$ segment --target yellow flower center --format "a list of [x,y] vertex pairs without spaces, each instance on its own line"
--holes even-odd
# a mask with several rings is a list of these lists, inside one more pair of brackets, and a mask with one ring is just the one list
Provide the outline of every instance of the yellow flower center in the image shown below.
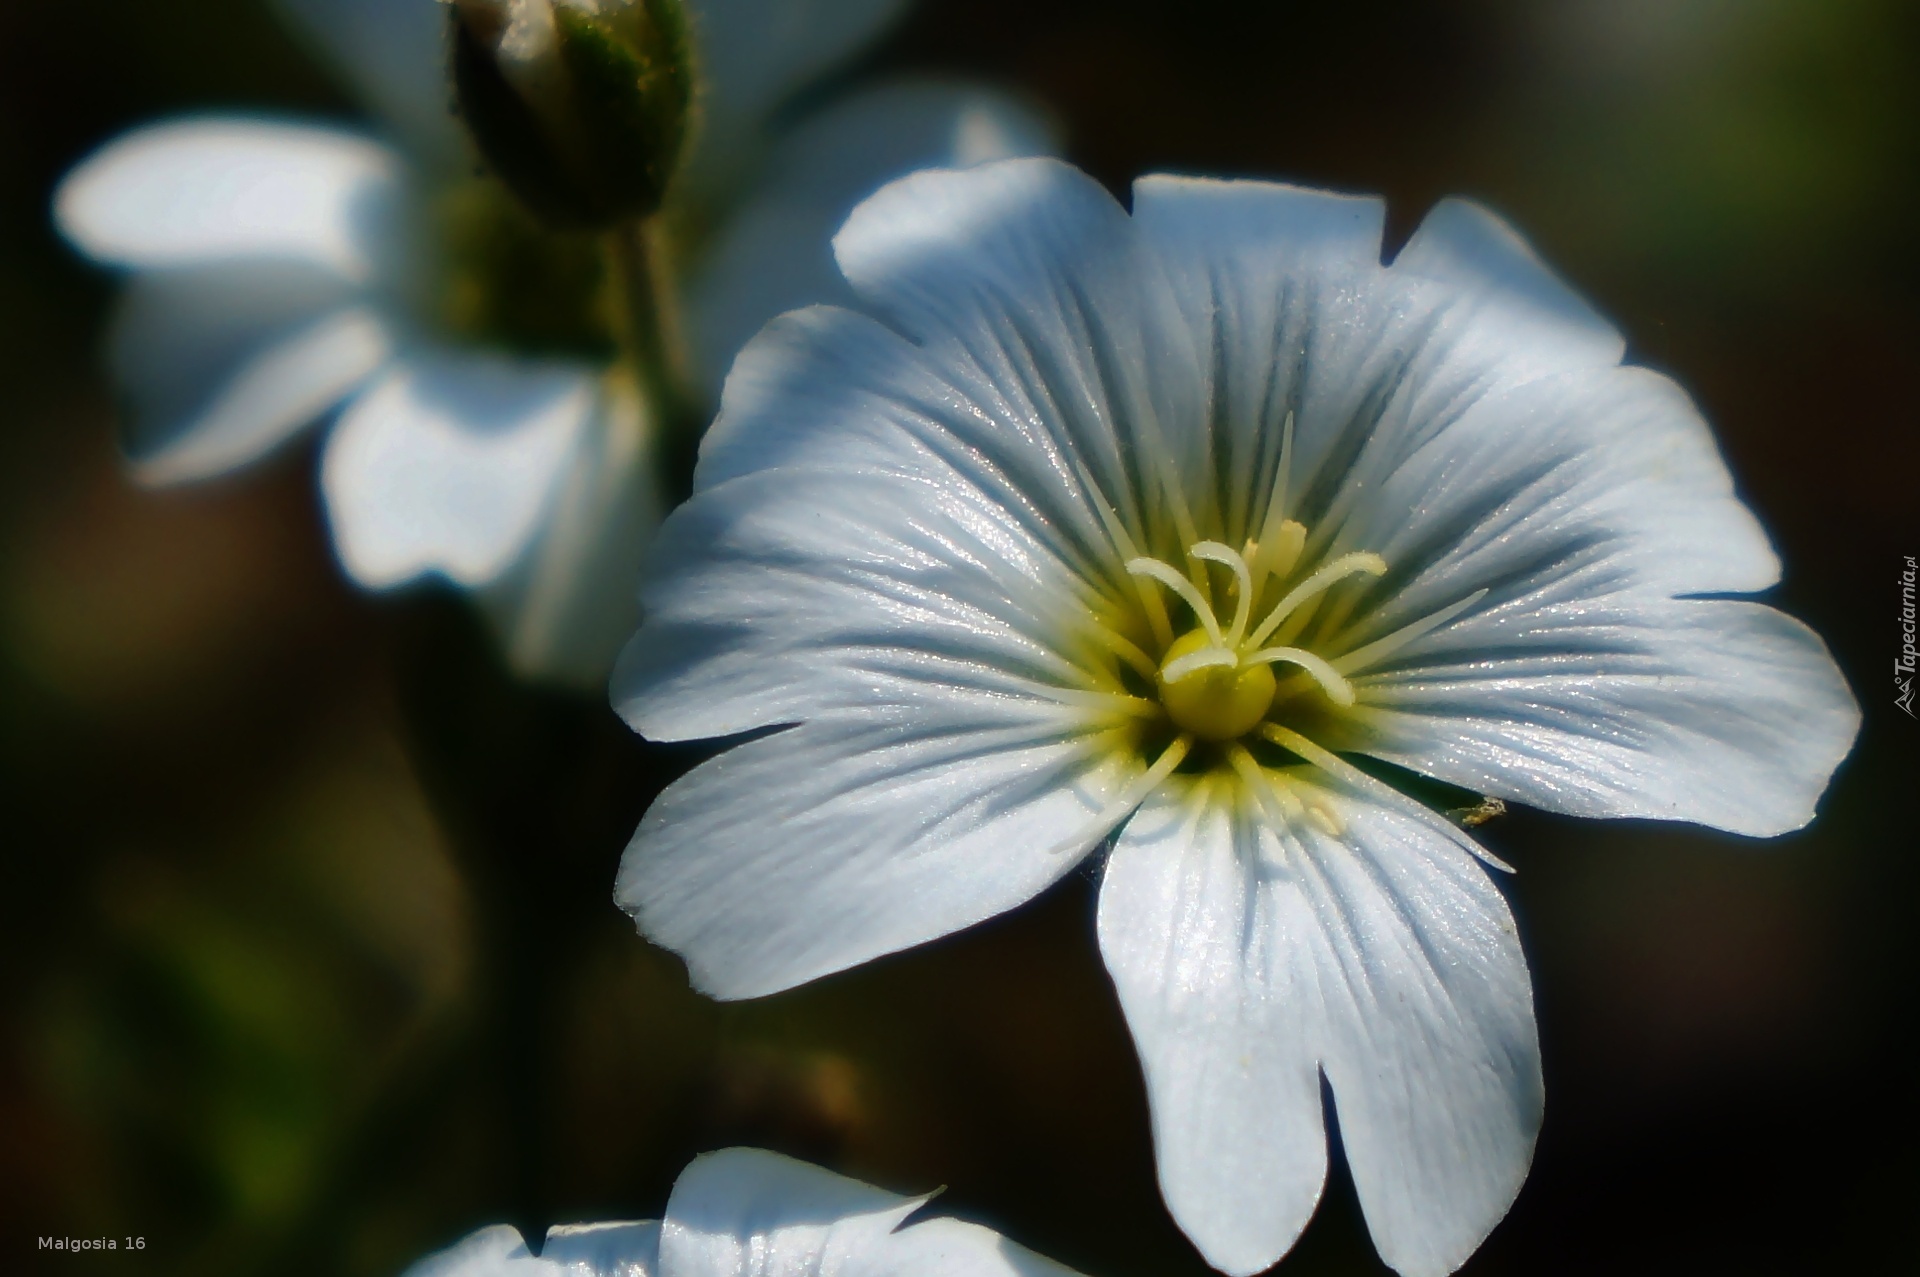
[[[1230,518],[1212,501],[1196,510],[1170,473],[1121,512],[1083,466],[1077,473],[1127,578],[1088,590],[1085,621],[1065,647],[1082,676],[1078,686],[1046,689],[1066,713],[1083,715],[1105,748],[1137,758],[1142,768],[1052,851],[1081,855],[1105,839],[1163,784],[1211,794],[1221,781],[1280,833],[1307,823],[1338,839],[1346,826],[1339,806],[1315,775],[1404,804],[1409,801],[1313,738],[1361,709],[1355,681],[1487,597],[1483,587],[1380,635],[1376,608],[1389,607],[1371,588],[1389,569],[1380,554],[1312,545],[1306,525],[1288,516],[1294,421],[1284,422],[1278,466],[1253,518],[1243,502]],[[1207,524],[1245,536],[1239,547],[1199,534]],[[1185,552],[1160,559],[1141,550],[1180,545]]]
[[1213,640],[1204,629],[1196,629],[1178,638],[1165,652],[1156,681],[1165,710],[1179,730],[1209,741],[1233,740],[1253,730],[1265,718],[1277,684],[1270,663],[1241,666],[1208,666],[1170,680],[1167,667],[1209,648]]
[[[1330,706],[1345,709],[1356,704],[1355,689],[1341,670],[1353,667],[1344,654],[1338,665],[1310,649],[1326,637],[1303,638],[1317,615],[1324,621],[1328,594],[1351,577],[1380,577],[1388,565],[1371,552],[1341,553],[1296,576],[1307,538],[1302,524],[1275,518],[1265,546],[1250,539],[1240,551],[1218,541],[1199,540],[1187,547],[1187,572],[1161,559],[1136,555],[1126,560],[1139,610],[1099,621],[1086,633],[1107,655],[1143,681],[1131,684],[1111,666],[1103,687],[1061,694],[1064,701],[1131,719],[1125,739],[1153,748],[1148,767],[1055,851],[1085,851],[1182,767],[1220,768],[1237,776],[1243,792],[1283,825],[1297,815],[1337,834],[1340,819],[1332,809],[1296,794],[1281,773],[1261,764],[1250,748],[1266,751],[1276,746],[1321,767],[1345,765],[1275,716],[1297,697],[1318,692]],[[1180,608],[1191,614],[1193,626],[1175,635]],[[1290,667],[1284,678],[1275,674],[1277,664]],[[1398,643],[1401,633],[1380,642]]]
[[[1351,706],[1356,699],[1352,685],[1327,659],[1292,641],[1331,588],[1353,576],[1381,576],[1387,565],[1375,554],[1362,552],[1336,556],[1289,586],[1288,580],[1306,537],[1301,525],[1288,521],[1278,530],[1279,554],[1265,553],[1252,541],[1241,551],[1216,541],[1199,541],[1189,547],[1190,575],[1159,559],[1136,556],[1127,562],[1128,573],[1136,578],[1150,627],[1164,644],[1157,664],[1140,671],[1152,676],[1160,707],[1177,732],[1193,741],[1232,742],[1257,731],[1265,721],[1282,686],[1316,685],[1335,706]],[[1197,626],[1174,638],[1165,602],[1155,589],[1164,589],[1190,612]],[[1298,679],[1283,685],[1274,673],[1275,664],[1297,669]],[[1218,576],[1206,575],[1207,563],[1226,568],[1230,574],[1222,595]],[[1231,603],[1230,619],[1223,623],[1215,609],[1216,596]],[[1255,625],[1255,605],[1264,596],[1273,600]],[[1136,669],[1152,660],[1136,648]]]

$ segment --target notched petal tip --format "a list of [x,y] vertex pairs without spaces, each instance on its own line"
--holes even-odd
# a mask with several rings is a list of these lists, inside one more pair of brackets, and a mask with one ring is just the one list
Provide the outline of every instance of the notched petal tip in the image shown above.
[[658,1277],[661,1221],[642,1220],[638,1221],[615,1221],[553,1226],[548,1231],[539,1258],[571,1276],[583,1270],[598,1277]]
[[1188,239],[1230,252],[1235,244],[1286,246],[1289,252],[1311,253],[1325,265],[1354,262],[1378,267],[1385,226],[1385,201],[1377,196],[1351,194],[1270,181],[1153,174],[1136,179],[1132,188],[1132,216],[1154,237],[1170,244]]
[[499,1224],[481,1228],[451,1246],[419,1260],[406,1270],[402,1277],[543,1277],[550,1269],[533,1257],[519,1231],[511,1225]]
[[1391,271],[1448,282],[1470,292],[1487,293],[1508,305],[1522,308],[1589,343],[1611,351],[1610,362],[1617,362],[1626,349],[1624,339],[1614,325],[1543,262],[1526,239],[1505,220],[1474,200],[1448,196],[1433,207],[1391,265]]
[[367,588],[392,588],[433,572],[468,588],[490,585],[519,559],[545,524],[571,461],[589,443],[600,401],[600,382],[590,369],[569,365],[521,363],[492,356],[421,355],[397,365],[346,409],[327,442],[321,479],[338,554],[351,576]]

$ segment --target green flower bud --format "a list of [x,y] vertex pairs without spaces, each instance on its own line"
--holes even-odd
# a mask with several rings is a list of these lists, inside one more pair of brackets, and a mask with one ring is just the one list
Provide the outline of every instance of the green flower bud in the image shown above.
[[526,205],[549,223],[578,228],[603,228],[656,211],[674,171],[686,135],[693,80],[688,30],[679,0],[452,0],[452,65],[456,91],[468,129],[491,167]]

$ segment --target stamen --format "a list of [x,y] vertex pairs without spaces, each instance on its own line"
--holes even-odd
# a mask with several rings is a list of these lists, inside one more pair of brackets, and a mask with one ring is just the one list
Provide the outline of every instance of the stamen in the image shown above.
[[1232,668],[1238,666],[1239,660],[1232,651],[1217,647],[1206,647],[1171,661],[1158,673],[1160,680],[1167,684],[1177,683],[1203,669],[1215,667]]
[[1343,555],[1318,569],[1285,596],[1249,638],[1251,644],[1257,645],[1265,640],[1287,615],[1303,601],[1324,591],[1342,579],[1362,572],[1379,577],[1387,571],[1387,565],[1379,555],[1368,551]]
[[1275,646],[1292,645],[1319,614],[1321,606],[1328,596],[1324,592],[1306,600],[1296,608],[1267,640]]
[[1289,574],[1297,563],[1306,541],[1307,531],[1304,525],[1290,519],[1281,522],[1277,530],[1265,537],[1256,547],[1254,557],[1249,564],[1257,589],[1268,573],[1280,579]]
[[1281,829],[1287,827],[1289,815],[1281,801],[1279,787],[1243,746],[1236,743],[1227,748],[1226,755],[1229,761],[1255,799],[1262,807],[1269,820]]
[[[1076,457],[1075,467],[1114,546],[1127,561],[1139,556],[1137,546],[1120,521],[1119,516],[1106,501],[1085,466]],[[1171,643],[1173,639],[1170,621],[1158,593],[1136,579],[1134,586],[1157,642],[1163,647]]]
[[1135,717],[1148,720],[1158,719],[1164,711],[1158,702],[1124,693],[1056,687],[1036,682],[1029,682],[1029,692],[1040,698],[1053,701],[1063,706],[1116,711]]
[[1383,637],[1338,657],[1332,664],[1335,669],[1345,673],[1353,672],[1392,655],[1423,636],[1446,623],[1483,599],[1489,591],[1483,588],[1462,599],[1398,629]]
[[1136,576],[1151,577],[1173,591],[1190,606],[1214,646],[1223,646],[1223,637],[1210,605],[1193,584],[1168,565],[1156,559],[1141,557],[1129,560],[1126,565],[1128,572]]
[[1159,480],[1158,486],[1169,507],[1177,533],[1183,543],[1192,544],[1200,540],[1191,511],[1187,504],[1175,458],[1159,428],[1159,423],[1153,412],[1147,410],[1135,419],[1136,433],[1140,441],[1147,445],[1145,451],[1158,454],[1147,458],[1149,467]]
[[1049,854],[1083,854],[1109,835],[1115,826],[1131,814],[1139,805],[1180,763],[1191,749],[1193,737],[1183,734],[1173,740],[1149,769],[1129,785],[1078,832],[1049,849]]
[[1316,655],[1303,649],[1288,647],[1276,647],[1261,650],[1239,658],[1243,664],[1283,662],[1296,665],[1310,675],[1324,690],[1330,699],[1340,706],[1351,706],[1355,701],[1355,693],[1350,683],[1331,665]]
[[[1275,541],[1292,520],[1284,519],[1289,494],[1294,435],[1294,414],[1290,409],[1283,423],[1281,455],[1265,513],[1258,528],[1256,544],[1260,549],[1249,565],[1255,584],[1262,583],[1266,572],[1273,571],[1282,574],[1288,569],[1276,567],[1278,545]],[[1304,527],[1300,538],[1304,543]]]
[[1228,631],[1225,644],[1229,648],[1237,647],[1245,631],[1252,604],[1253,584],[1248,566],[1242,556],[1225,544],[1214,541],[1202,541],[1187,550],[1190,557],[1218,563],[1228,567],[1234,573],[1239,592],[1234,619]]
[[1289,750],[1357,789],[1389,805],[1415,815],[1436,829],[1444,832],[1460,847],[1490,866],[1511,873],[1513,868],[1422,805],[1302,736],[1276,723],[1262,723],[1261,732],[1268,740]]
[[1323,614],[1318,617],[1315,627],[1320,642],[1325,642],[1329,636],[1339,633],[1359,603],[1359,592],[1346,592],[1338,595],[1328,592],[1318,597],[1326,603]]
[[1156,678],[1159,672],[1153,660],[1140,648],[1125,637],[1104,625],[1096,624],[1090,632],[1093,640],[1124,661],[1145,679],[1150,682]]

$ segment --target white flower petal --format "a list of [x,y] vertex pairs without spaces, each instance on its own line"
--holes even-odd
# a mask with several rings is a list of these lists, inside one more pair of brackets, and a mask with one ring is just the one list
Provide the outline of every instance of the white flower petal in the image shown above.
[[697,1157],[678,1178],[670,1197],[661,1230],[659,1277],[830,1277],[857,1272],[884,1271],[873,1264],[873,1252],[887,1246],[891,1233],[927,1199],[903,1197],[774,1153],[735,1147]]
[[1077,833],[1126,779],[1108,751],[1088,747],[1079,726],[1057,708],[984,692],[928,689],[876,672],[871,706],[864,712],[828,716],[737,746],[677,781],[651,806],[623,859],[614,895],[649,938],[686,958],[696,988],[729,1000],[772,993],[969,926],[1027,901],[1073,867],[1075,858],[1051,850]]
[[1376,1248],[1388,1264],[1408,1277],[1448,1274],[1461,1265],[1507,1211],[1525,1178],[1541,1117],[1543,1091],[1530,985],[1512,914],[1487,874],[1440,816],[1409,805],[1389,808],[1350,793],[1327,793],[1321,799],[1343,826],[1338,839],[1308,823],[1300,834],[1299,889],[1312,906],[1327,947],[1320,961],[1326,1020],[1323,1067],[1333,1094],[1346,1156]]
[[696,1158],[676,1183],[662,1228],[659,1277],[1068,1277],[1071,1271],[1007,1241],[986,1228],[945,1218],[905,1223],[929,1199],[902,1197],[773,1153],[737,1147]]
[[1744,601],[1575,596],[1543,606],[1527,602],[1467,614],[1354,681],[1364,708],[1352,747],[1477,791],[1571,814],[1686,820],[1757,837],[1781,833],[1807,824],[1831,773],[1848,751],[1861,721],[1857,705],[1821,640],[1804,625],[1770,608]]
[[688,172],[679,179],[703,186],[722,181],[759,147],[768,118],[794,92],[858,52],[906,7],[906,0],[689,0],[699,70],[703,81],[702,115]]
[[1467,344],[1486,344],[1470,356],[1488,360],[1537,359],[1550,368],[1565,360],[1619,361],[1625,343],[1615,327],[1545,265],[1516,230],[1488,210],[1468,200],[1450,196],[1434,206],[1390,266],[1395,275],[1438,281],[1477,307],[1456,357],[1467,358]]
[[110,363],[131,404],[125,446],[138,480],[155,485],[201,479],[232,470],[265,455],[330,409],[379,368],[392,353],[391,335],[382,317],[355,300],[355,292],[330,273],[296,262],[213,265],[137,276],[121,300],[110,341]]
[[620,652],[639,622],[638,586],[640,565],[664,513],[654,425],[635,396],[610,382],[602,386],[596,408],[568,462],[556,496],[516,566],[481,592],[481,603],[500,631],[510,664],[523,676],[601,693]]
[[[1071,510],[1039,511],[1010,502],[1008,472],[1045,465],[1045,453],[961,403],[897,335],[848,312],[819,308],[779,319],[737,362],[720,418],[705,438],[695,497],[667,519],[641,598],[646,621],[623,658],[614,686],[616,708],[655,740],[725,735],[870,702],[874,672],[931,681],[954,680],[1022,696],[1030,685],[1069,686],[1080,677],[1050,646],[1085,600],[1055,583],[1072,575]],[[1093,514],[1081,507],[1077,522],[1098,532]]]
[[1406,456],[1378,481],[1378,499],[1355,507],[1340,534],[1343,544],[1366,544],[1396,569],[1385,605],[1372,613],[1369,630],[1385,631],[1483,587],[1500,603],[1525,597],[1544,604],[1629,590],[1659,596],[1761,590],[1777,581],[1780,567],[1763,530],[1738,498],[1708,430],[1684,392],[1670,380],[1645,369],[1615,366],[1544,377],[1477,400],[1441,434]]
[[676,1182],[663,1220],[560,1226],[550,1230],[539,1259],[530,1258],[517,1232],[506,1225],[483,1229],[456,1246],[415,1265],[405,1277],[1073,1277],[1071,1271],[1010,1243],[988,1229],[943,1217],[905,1224],[929,1199],[899,1196],[776,1153],[737,1147],[696,1157]]
[[885,182],[922,167],[956,167],[1052,150],[1053,136],[1046,122],[1005,95],[971,87],[934,81],[909,81],[855,94],[812,116],[780,140],[748,202],[729,219],[689,290],[689,319],[704,378],[714,393],[735,353],[772,316],[816,302],[852,300],[833,261],[830,240],[856,203]]
[[548,1231],[540,1259],[552,1265],[557,1277],[657,1277],[661,1226],[660,1221],[623,1221],[552,1227]]
[[848,1267],[849,1276],[870,1277],[1070,1277],[1074,1271],[1005,1239],[988,1228],[949,1218],[937,1217],[915,1223],[890,1235],[883,1246]]
[[660,1226],[655,1220],[559,1226],[550,1229],[539,1257],[532,1256],[518,1231],[507,1224],[482,1228],[446,1250],[427,1257],[410,1267],[402,1277],[656,1277]]
[[55,218],[61,232],[81,250],[102,261],[139,268],[193,266],[242,258],[283,259],[322,267],[353,283],[369,284],[391,269],[401,238],[402,170],[395,154],[361,135],[335,129],[242,118],[203,118],[156,124],[122,135],[91,155],[64,179],[55,195]]
[[[1165,291],[1138,284],[1128,267],[1153,277],[1123,213],[1099,187],[1056,162],[1017,160],[992,165],[974,200],[948,199],[959,172],[927,171],[892,184],[857,210],[835,243],[850,280],[885,300],[906,337],[856,315],[823,307],[777,319],[735,362],[718,419],[703,442],[695,497],[665,524],[642,601],[647,620],[616,673],[615,703],[638,729],[657,740],[729,734],[861,702],[868,665],[934,657],[957,662],[967,681],[1005,676],[1066,686],[1081,677],[1057,649],[1076,637],[1090,602],[1132,596],[1133,587],[1102,523],[1112,516],[1139,526],[1140,504],[1125,499],[1139,468],[1170,460],[1160,402],[1178,402],[1180,340]],[[1116,517],[1100,512],[1079,476],[1084,466],[1123,504]],[[1145,367],[1174,362],[1165,384],[1144,379]]]
[[1213,1265],[1235,1275],[1260,1271],[1288,1249],[1316,1203],[1324,1165],[1317,1063],[1332,1089],[1348,1160],[1376,1246],[1389,1264],[1410,1277],[1452,1272],[1504,1214],[1524,1178],[1540,1116],[1541,1090],[1530,991],[1510,912],[1492,883],[1440,818],[1411,807],[1390,809],[1330,788],[1313,797],[1343,828],[1338,839],[1305,822],[1281,843],[1265,820],[1229,807],[1233,782],[1217,777],[1152,802],[1124,829],[1108,867],[1100,902],[1100,942],[1146,1068],[1164,1193],[1177,1219]]
[[1196,500],[1212,504],[1231,543],[1253,535],[1278,465],[1285,421],[1293,418],[1292,507],[1320,544],[1337,537],[1352,508],[1363,508],[1383,475],[1445,429],[1462,408],[1490,393],[1546,375],[1617,364],[1624,346],[1617,333],[1544,268],[1513,232],[1476,207],[1450,200],[1435,211],[1390,268],[1379,261],[1384,209],[1379,202],[1267,183],[1148,177],[1134,185],[1135,220],[1165,266],[1201,349],[1212,354],[1204,396],[1225,457],[1215,485],[1196,485]]
[[927,170],[893,182],[858,206],[834,240],[835,259],[862,302],[925,351],[925,359],[992,420],[989,430],[1032,436],[1053,451],[1057,473],[1027,485],[1034,495],[1075,487],[1072,464],[1082,464],[1129,520],[1125,494],[1138,487],[1140,474],[1183,488],[1206,456],[1207,439],[1198,414],[1204,407],[1196,348],[1160,268],[1124,211],[1097,183],[1059,160],[1031,157],[983,165],[970,170]]
[[[1747,611],[1691,610],[1673,595],[1765,589],[1780,570],[1763,531],[1739,500],[1703,420],[1668,378],[1618,364],[1619,338],[1489,213],[1458,201],[1441,204],[1390,268],[1377,263],[1378,205],[1267,185],[1152,178],[1138,184],[1136,214],[1169,263],[1190,321],[1211,335],[1213,416],[1231,441],[1217,500],[1231,541],[1265,505],[1266,491],[1246,476],[1272,473],[1284,421],[1295,419],[1294,503],[1318,553],[1377,552],[1389,567],[1348,629],[1315,637],[1361,690],[1362,701],[1400,709],[1344,743],[1481,791],[1585,814],[1690,818],[1743,833],[1772,833],[1801,824],[1851,738],[1856,714],[1837,672],[1809,634],[1775,615],[1749,625]],[[1375,641],[1441,613],[1451,620],[1381,661],[1363,658]],[[1682,651],[1718,622],[1727,625],[1727,660]]]
[[407,1269],[403,1277],[554,1277],[551,1267],[530,1254],[519,1232],[509,1225],[494,1225],[480,1229],[453,1246],[422,1259]]
[[1295,417],[1294,491],[1300,491],[1326,455],[1338,455],[1336,442],[1368,388],[1368,360],[1377,361],[1374,329],[1391,317],[1384,306],[1375,314],[1369,286],[1377,280],[1385,205],[1377,198],[1348,197],[1266,183],[1150,177],[1134,183],[1133,220],[1164,266],[1198,349],[1209,352],[1203,395],[1219,453],[1223,453],[1220,532],[1236,545],[1258,534],[1266,493],[1278,468],[1285,421]]
[[447,15],[442,0],[274,0],[295,29],[325,55],[334,70],[346,79],[369,107],[389,121],[418,158],[446,165],[466,154],[465,142],[453,111],[446,61]]
[[599,380],[594,371],[570,365],[522,363],[488,355],[422,353],[395,367],[344,411],[327,444],[321,477],[337,551],[353,579],[373,589],[395,585],[435,571],[464,586],[493,582],[525,552],[545,518],[596,408]]
[[1321,1008],[1313,914],[1300,892],[1270,884],[1263,863],[1261,822],[1209,798],[1218,782],[1185,794],[1161,792],[1131,818],[1107,863],[1099,902],[1099,942],[1140,1054],[1150,1097],[1161,1188],[1171,1213],[1212,1266],[1237,1277],[1267,1268],[1291,1247],[1318,1202],[1327,1165],[1315,1023]]

